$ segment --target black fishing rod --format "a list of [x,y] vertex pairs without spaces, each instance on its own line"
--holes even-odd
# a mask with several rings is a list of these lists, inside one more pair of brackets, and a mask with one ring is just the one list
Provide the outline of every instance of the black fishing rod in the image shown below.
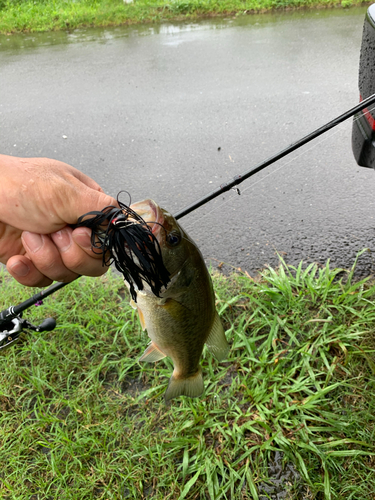
[[[180,219],[223,193],[237,186],[245,180],[299,148],[333,128],[362,110],[375,103],[375,93],[349,110],[267,159],[243,173],[235,176],[232,180],[222,184],[213,191],[175,214],[175,219]],[[57,282],[18,305],[10,307],[0,313],[0,350],[17,341],[23,326],[38,331],[52,330],[56,324],[54,319],[48,318],[37,327],[22,319],[21,313],[32,305],[36,305],[48,296],[70,283]],[[135,224],[131,224],[126,220],[127,216],[121,215],[121,210],[110,207],[109,211],[104,214],[109,226],[123,224],[124,234],[128,228],[139,229]],[[141,218],[141,222],[138,233],[147,230],[147,226]],[[158,276],[159,283],[164,284],[168,281],[165,276]],[[151,254],[146,252],[141,254],[143,265],[148,267],[143,257]],[[104,251],[104,244],[98,247],[92,238],[93,247],[100,248]],[[149,273],[148,277],[151,283],[155,267]],[[123,265],[120,270],[115,258],[116,267],[124,274]],[[131,244],[130,237],[126,237],[126,243]],[[157,249],[156,258],[161,249]],[[101,222],[103,222],[103,214],[101,215]],[[135,215],[131,222],[134,222]],[[152,236],[149,231],[148,236]],[[99,238],[103,244],[103,239]],[[114,241],[109,238],[109,242]],[[137,282],[137,277],[133,280]],[[98,215],[99,211],[94,213]]]
[[53,293],[67,285],[69,283],[56,282],[46,289],[36,294],[20,304],[8,308],[0,313],[0,350],[10,346],[17,342],[23,329],[26,328],[39,332],[53,330],[56,326],[56,322],[54,318],[46,318],[40,325],[36,326],[22,318],[22,312],[33,305],[42,305],[42,300]]
[[179,219],[200,207],[218,196],[224,192],[234,188],[245,180],[299,148],[326,132],[333,128],[347,119],[353,116],[360,111],[375,103],[375,93],[346,112],[297,141],[293,143],[281,151],[270,157],[244,173],[236,175],[231,181],[220,185],[217,189],[181,210],[174,215],[175,219]]

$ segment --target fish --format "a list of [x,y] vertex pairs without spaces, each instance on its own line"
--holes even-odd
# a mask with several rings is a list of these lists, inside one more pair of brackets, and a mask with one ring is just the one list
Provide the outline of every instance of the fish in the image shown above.
[[159,243],[163,262],[170,275],[170,281],[160,292],[158,297],[152,292],[150,286],[145,283],[143,290],[137,290],[136,303],[132,298],[130,302],[133,308],[137,310],[142,329],[146,330],[151,341],[139,361],[144,362],[156,362],[168,356],[172,359],[174,369],[165,393],[166,402],[179,396],[198,397],[204,393],[204,385],[200,360],[205,344],[218,361],[225,359],[230,350],[221,321],[215,307],[215,299],[211,277],[199,248],[182,228],[171,214],[151,199],[147,199],[130,205],[132,209],[144,219]]

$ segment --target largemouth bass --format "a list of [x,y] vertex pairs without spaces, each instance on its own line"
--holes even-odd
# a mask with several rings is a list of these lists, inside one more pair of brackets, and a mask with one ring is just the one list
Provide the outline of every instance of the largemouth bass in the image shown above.
[[221,322],[215,308],[215,299],[211,279],[201,253],[195,243],[179,225],[172,215],[158,206],[154,201],[148,199],[131,205],[132,209],[146,221],[159,243],[164,264],[170,274],[171,282],[160,292],[160,297],[156,296],[146,284],[144,289],[137,291],[137,302],[131,301],[132,306],[137,309],[143,331],[146,329],[151,342],[140,359],[141,362],[154,362],[168,356],[173,360],[174,369],[165,394],[166,401],[181,395],[192,397],[200,396],[204,390],[200,360],[205,342],[210,351],[220,361],[227,356],[229,348]]

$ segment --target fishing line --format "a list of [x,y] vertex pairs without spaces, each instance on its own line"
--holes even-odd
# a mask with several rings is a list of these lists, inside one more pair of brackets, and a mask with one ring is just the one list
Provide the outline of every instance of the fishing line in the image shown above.
[[[262,178],[258,180],[253,184],[241,190],[241,194],[242,194],[264,180],[277,172],[286,166],[290,164],[310,151],[311,151],[321,144],[331,139],[332,137],[345,129],[347,125],[345,124],[340,124],[336,129],[320,139],[320,140],[315,142],[312,146],[305,149],[303,151],[284,163],[277,168],[275,168],[271,173],[265,174]],[[371,109],[375,111],[375,106]]]
[[[271,176],[286,166],[290,164],[310,151],[314,149],[319,145],[326,141],[330,140],[334,136],[345,129],[347,125],[343,123],[340,123],[335,130],[330,131],[330,133],[322,137],[311,146],[287,161],[286,161],[272,171],[265,175],[260,179],[245,188],[241,188],[240,195],[253,188],[264,180]],[[228,200],[223,201],[220,205],[214,207],[209,211],[204,213],[197,219],[191,222],[188,226],[183,226],[188,230],[215,211],[219,209],[233,201],[233,197],[231,195]],[[353,122],[360,120],[361,116],[357,116],[359,117],[354,117]],[[368,109],[369,113],[375,110],[375,104],[373,107]],[[234,187],[230,190],[233,191]]]
[[[344,123],[340,123],[335,130],[331,130],[329,134],[326,134],[317,141],[315,140],[313,145],[303,150],[303,151],[273,170],[273,171],[265,175],[260,179],[245,188],[241,189],[241,195],[247,191],[254,188],[255,186],[274,174],[286,166],[290,164],[310,151],[314,149],[319,145],[328,140],[334,137],[338,133],[343,131],[348,125]],[[216,206],[206,213],[202,214],[200,218],[193,221],[187,226],[184,226],[188,232],[189,230],[203,219],[211,214],[215,211],[227,205],[233,201],[233,196],[229,196],[228,200],[223,201],[220,205]],[[361,116],[354,116],[353,123],[361,119]],[[367,110],[370,112],[375,111],[375,105]],[[217,260],[212,258],[208,257],[209,260]],[[236,267],[229,264],[226,264],[234,268]],[[273,249],[277,251],[276,247]]]
[[[299,154],[284,163],[279,167],[274,170],[268,174],[266,174],[260,179],[253,184],[241,190],[241,194],[252,188],[262,181],[268,177],[272,175],[281,169],[285,166],[293,162],[305,154],[314,149],[319,145],[326,141],[327,141],[340,132],[342,132],[347,126],[346,124],[342,123],[337,126],[337,128],[317,141],[310,147],[304,150]],[[360,116],[354,117],[353,122],[360,120]],[[375,111],[375,105],[369,110],[370,111]]]
[[339,116],[290,145],[244,173],[238,174],[230,181],[220,185],[219,188],[181,210],[176,214],[174,216],[177,220],[198,208],[223,193],[237,186],[245,180],[275,162],[314,139],[326,132],[360,111],[366,109],[367,106],[375,103],[375,93],[346,112]]

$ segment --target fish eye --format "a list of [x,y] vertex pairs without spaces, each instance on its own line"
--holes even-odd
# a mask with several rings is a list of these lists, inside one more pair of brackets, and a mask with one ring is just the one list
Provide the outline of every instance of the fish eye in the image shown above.
[[166,241],[168,245],[173,247],[178,245],[180,243],[181,239],[180,233],[172,232],[166,236]]

